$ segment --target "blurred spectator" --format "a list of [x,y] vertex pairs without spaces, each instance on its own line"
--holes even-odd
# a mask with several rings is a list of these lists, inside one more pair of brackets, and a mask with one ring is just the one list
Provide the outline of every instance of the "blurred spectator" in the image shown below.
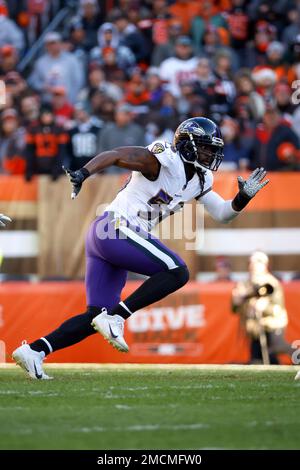
[[287,83],[283,81],[276,84],[274,88],[274,94],[275,104],[278,109],[282,115],[283,119],[291,123],[292,123],[292,117],[296,107],[291,100],[291,89]]
[[180,83],[183,81],[195,79],[195,73],[198,60],[193,54],[192,45],[190,38],[186,36],[181,36],[177,38],[175,45],[175,55],[163,61],[160,67],[160,76],[162,80],[168,84],[168,88],[172,94],[177,97],[180,95]]
[[151,58],[151,64],[158,67],[164,60],[174,55],[175,53],[175,43],[178,37],[183,35],[183,31],[182,22],[179,18],[173,18],[168,21],[167,40],[161,43],[156,44],[154,47]]
[[290,84],[295,80],[300,79],[300,34],[299,34],[294,38],[291,50],[291,59],[290,59],[292,63],[287,77]]
[[263,97],[257,92],[255,90],[254,82],[252,78],[248,69],[241,69],[236,76],[235,82],[237,91],[237,98],[235,104],[235,108],[241,105],[247,106],[251,114],[251,117],[255,120],[260,120],[264,114],[265,108],[265,103]]
[[111,82],[107,81],[102,66],[96,63],[92,63],[89,68],[88,77],[88,82],[87,87],[81,90],[78,96],[79,103],[84,101],[87,105],[89,103],[91,96],[93,92],[98,90],[104,95],[111,98],[116,102],[122,100],[124,94],[122,89],[117,85]]
[[92,112],[91,110],[92,115],[97,117],[107,123],[113,122],[115,114],[116,104],[111,98],[105,96],[100,91],[96,91],[91,98],[91,106]]
[[8,45],[3,45],[0,49],[0,76],[2,76],[9,72],[14,71],[16,71],[19,58],[19,56],[17,50],[14,46],[10,45],[6,44]]
[[133,117],[132,108],[129,104],[125,103],[118,106],[115,113],[115,122],[106,124],[101,133],[100,140],[99,151],[110,150],[119,146],[143,146],[145,143],[144,132],[142,127],[133,122]]
[[57,86],[52,88],[51,93],[51,99],[50,103],[52,107],[55,118],[55,123],[65,128],[69,128],[72,117],[73,117],[74,109],[73,105],[69,102],[66,93],[66,89],[62,86]]
[[276,79],[276,74],[273,70],[268,67],[264,66],[258,66],[253,69],[252,73],[252,77],[256,87],[256,91],[263,97],[265,104],[274,104],[274,97],[273,93],[274,87],[276,83],[277,77]]
[[83,23],[81,19],[76,17],[71,20],[69,27],[69,32],[68,36],[65,41],[64,44],[65,49],[74,54],[80,63],[84,71],[87,67],[88,61],[88,55],[87,53],[88,49],[86,45],[86,32],[83,26]]
[[16,25],[14,21],[8,18],[8,11],[6,6],[4,2],[1,2],[0,7],[0,47],[7,45],[11,45],[17,49],[21,53],[24,47],[24,38],[23,33],[20,28]]
[[195,94],[203,99],[205,103],[206,108],[209,109],[214,100],[214,91],[216,83],[216,78],[213,72],[208,58],[203,57],[198,60],[197,68],[196,66],[196,72],[195,81],[193,81],[193,90]]
[[103,13],[99,5],[100,3],[96,0],[80,0],[80,6],[79,15],[75,18],[81,21],[85,33],[84,46],[88,51],[92,49],[97,43],[97,33],[99,26],[103,20]]
[[299,139],[288,123],[282,119],[280,114],[277,108],[271,107],[265,111],[262,123],[257,126],[256,135],[253,150],[251,166],[253,168],[261,166],[270,171],[287,170],[293,170],[300,169],[299,150]]
[[155,67],[149,67],[146,74],[146,80],[147,88],[149,92],[149,105],[151,109],[158,109],[160,106],[164,92],[162,85],[162,83],[160,77],[159,68]]
[[252,68],[258,65],[264,65],[266,62],[266,56],[265,54],[268,47],[271,42],[276,39],[276,28],[265,20],[261,20],[256,23],[255,27],[254,36],[254,41],[247,44],[245,51],[245,61],[241,66],[249,67]]
[[224,16],[220,14],[215,6],[211,0],[205,0],[201,2],[201,15],[194,17],[193,18],[191,26],[191,33],[196,50],[201,48],[202,43],[204,34],[207,29],[211,26],[219,33],[220,40],[223,45],[228,44],[229,41],[228,26]]
[[72,104],[75,102],[78,94],[84,83],[83,71],[77,58],[71,53],[63,50],[62,39],[60,34],[56,32],[46,33],[45,40],[46,53],[43,55],[35,62],[34,69],[29,79],[29,83],[36,91],[41,93],[43,100],[49,99],[49,94],[54,86],[63,86],[66,88],[68,97]]
[[300,14],[299,10],[296,5],[291,4],[290,8],[288,10],[287,14],[287,18],[289,22],[289,24],[284,30],[282,36],[282,40],[284,44],[288,47],[292,44],[295,37],[299,34],[300,34]]
[[144,61],[149,61],[150,57],[150,45],[146,41],[143,35],[139,29],[134,24],[130,23],[127,15],[122,13],[115,16],[114,20],[114,24],[116,27],[119,34],[120,45],[124,46],[130,49],[133,54],[134,54],[136,62],[140,63]]
[[222,121],[221,126],[221,130],[225,145],[224,146],[224,158],[220,168],[222,170],[230,171],[234,171],[238,169],[247,169],[249,162],[249,151],[246,146],[243,145],[241,138],[239,125],[237,121],[229,117],[225,117]]
[[177,100],[176,98],[170,91],[166,90],[163,96],[162,103],[159,112],[159,117],[164,119],[164,120],[168,122],[169,127],[174,130],[179,124],[179,120],[180,120],[177,108]]
[[249,37],[250,24],[249,17],[247,14],[247,5],[245,0],[232,0],[232,7],[226,15],[225,13],[225,17],[227,21],[230,32],[231,38],[231,45],[238,54],[240,64],[243,64],[244,60],[244,50]]
[[17,104],[21,95],[27,88],[27,84],[26,82],[21,76],[18,72],[12,71],[5,75],[4,80],[6,84],[6,92],[7,96],[11,96],[12,99],[15,104]]
[[133,114],[138,117],[146,114],[149,110],[150,94],[146,87],[146,83],[145,79],[139,71],[136,71],[132,76],[131,80],[127,83],[127,91],[124,98],[125,102],[131,105]]
[[169,22],[172,16],[168,10],[168,0],[153,0],[152,7],[152,19],[151,23],[152,27],[152,39],[154,46],[162,45],[167,43],[168,39],[168,28]]
[[174,4],[169,7],[169,11],[171,14],[173,16],[181,19],[183,24],[183,30],[186,35],[190,31],[192,19],[199,15],[200,17],[202,10],[202,2],[195,0],[176,0]]
[[145,131],[145,145],[149,145],[155,140],[162,140],[168,142],[172,142],[174,134],[174,131],[168,127],[168,124],[166,120],[156,117],[155,116],[154,122],[150,121],[146,126]]
[[105,64],[105,58],[114,55],[117,67],[128,73],[135,64],[135,57],[131,50],[127,46],[120,45],[119,34],[115,24],[105,22],[99,29],[98,32],[98,45],[91,50],[90,57],[90,62],[97,62],[101,65]]
[[266,53],[266,59],[267,57],[266,65],[268,66],[275,72],[277,80],[286,79],[288,71],[288,67],[285,61],[284,57],[285,49],[284,45],[280,42],[276,41],[272,41],[268,46]]
[[227,45],[222,44],[220,33],[219,29],[212,25],[208,25],[204,32],[202,45],[199,46],[199,53],[203,56],[207,57],[209,59],[214,56],[218,54],[220,50],[227,52],[230,56],[232,70],[236,71],[239,67],[239,62],[238,57],[233,49]]
[[37,96],[32,94],[30,92],[24,94],[20,99],[20,108],[22,119],[22,125],[27,128],[31,126],[37,125],[38,121],[40,108],[39,104],[39,100]]
[[216,55],[214,59],[215,65],[214,70],[214,74],[216,78],[216,81],[214,89],[214,100],[210,107],[210,113],[213,119],[219,122],[224,115],[232,114],[234,100],[236,93],[235,85],[232,76],[232,69],[231,54],[225,50],[221,49]]
[[215,281],[218,282],[224,282],[231,281],[231,266],[230,261],[227,257],[223,256],[217,256],[216,258],[215,271],[216,276]]
[[1,137],[0,142],[0,171],[6,173],[14,175],[19,174],[24,174],[25,168],[25,162],[22,156],[23,150],[25,146],[25,133],[23,128],[19,126],[17,110],[11,108],[3,111],[1,118],[1,128],[0,133]]
[[83,104],[79,103],[75,105],[75,125],[69,132],[70,137],[69,142],[68,158],[70,159],[69,163],[71,170],[76,170],[82,167],[92,158],[98,153],[100,132],[102,128],[103,123],[97,119],[91,117],[88,111]]
[[66,149],[66,145],[68,141],[68,136],[61,127],[55,124],[55,117],[52,109],[50,105],[45,105],[41,108],[39,121],[37,125],[33,125],[28,128],[26,134],[26,147],[24,152],[26,160],[26,170],[25,175],[27,181],[30,181],[33,175],[42,174],[49,175],[55,181],[62,172],[62,165],[65,159]]

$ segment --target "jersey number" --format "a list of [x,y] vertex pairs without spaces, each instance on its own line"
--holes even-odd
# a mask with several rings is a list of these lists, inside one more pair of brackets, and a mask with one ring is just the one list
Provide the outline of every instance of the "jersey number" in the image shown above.
[[173,199],[170,195],[163,190],[161,189],[157,194],[150,199],[149,198],[148,204],[151,205],[157,205],[164,204],[168,205]]

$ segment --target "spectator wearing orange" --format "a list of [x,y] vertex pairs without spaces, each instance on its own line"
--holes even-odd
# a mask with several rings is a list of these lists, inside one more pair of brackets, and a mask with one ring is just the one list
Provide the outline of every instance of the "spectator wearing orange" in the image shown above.
[[30,126],[27,130],[26,135],[26,145],[24,153],[26,160],[26,168],[25,175],[27,181],[30,181],[33,175],[42,174],[49,175],[55,181],[62,172],[62,165],[65,158],[66,149],[66,145],[68,141],[68,136],[61,127],[55,124],[55,118],[51,106],[47,105],[43,105],[41,109],[39,121],[37,125]]
[[192,19],[196,16],[200,16],[202,8],[201,5],[202,2],[195,0],[177,0],[174,4],[169,7],[169,11],[171,14],[173,16],[181,19],[183,24],[183,30],[185,34],[189,33],[191,26]]
[[246,42],[249,36],[249,16],[247,15],[246,0],[232,0],[232,8],[225,15],[230,32],[231,38],[231,42],[232,46],[239,49],[245,47]]
[[153,0],[152,5],[152,19],[151,23],[152,27],[152,41],[154,46],[165,45],[168,41],[168,31],[169,21],[172,16],[169,11],[168,4],[167,0]]
[[54,115],[55,115],[55,120],[57,124],[63,127],[68,128],[70,127],[70,123],[73,117],[74,111],[74,106],[69,102],[67,97],[66,90],[63,86],[57,86],[52,89],[52,94],[51,103]]
[[261,165],[268,171],[291,170],[300,170],[299,149],[299,141],[298,137],[292,129],[289,123],[282,118],[277,108],[273,107],[268,107],[263,117],[262,123],[257,126],[251,161],[251,169]]
[[158,67],[164,60],[174,55],[175,51],[175,45],[177,38],[183,35],[183,31],[182,22],[179,18],[173,18],[168,21],[168,28],[167,41],[163,42],[164,43],[155,44],[154,47],[151,58],[151,64]]
[[146,83],[144,77],[142,77],[141,73],[137,72],[133,74],[133,75],[127,86],[127,92],[125,96],[124,100],[132,106],[132,111],[136,114],[145,114],[149,109],[150,94],[146,86]]
[[19,127],[19,123],[17,111],[13,108],[9,108],[4,110],[1,116],[1,128],[0,132],[1,136],[0,143],[0,171],[11,175],[24,174],[25,168],[25,162],[22,156],[25,145],[25,133],[23,128]]

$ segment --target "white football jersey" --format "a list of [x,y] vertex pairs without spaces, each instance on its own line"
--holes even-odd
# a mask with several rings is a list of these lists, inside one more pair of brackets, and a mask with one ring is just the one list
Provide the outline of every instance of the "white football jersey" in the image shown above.
[[182,209],[184,203],[202,196],[210,191],[212,187],[213,178],[211,170],[203,168],[204,174],[204,184],[202,189],[197,172],[189,182],[187,179],[184,164],[178,153],[172,145],[163,141],[155,141],[147,147],[156,157],[159,161],[161,165],[160,171],[156,180],[151,181],[144,176],[139,172],[133,172],[125,186],[119,192],[116,197],[106,209],[108,211],[114,212],[116,217],[123,216],[131,225],[138,226],[147,231],[149,231],[158,223],[169,215]]

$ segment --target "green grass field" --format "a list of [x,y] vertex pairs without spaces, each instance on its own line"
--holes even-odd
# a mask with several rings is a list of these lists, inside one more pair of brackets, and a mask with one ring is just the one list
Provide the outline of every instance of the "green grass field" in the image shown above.
[[46,367],[47,371],[56,378],[51,381],[32,381],[26,378],[21,369],[12,366],[0,368],[0,449],[185,449],[219,448],[224,449],[300,449],[300,382],[294,382],[296,370],[292,368],[266,370],[244,367],[205,368],[189,366],[176,367],[136,366],[88,366],[82,367]]

